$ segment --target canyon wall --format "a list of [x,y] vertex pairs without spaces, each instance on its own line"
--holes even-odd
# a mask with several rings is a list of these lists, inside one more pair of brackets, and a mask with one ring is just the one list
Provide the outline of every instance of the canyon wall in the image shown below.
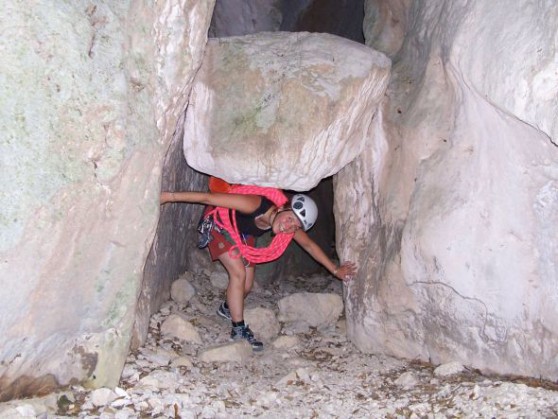
[[335,200],[338,246],[343,258],[356,260],[361,266],[359,278],[346,289],[349,336],[363,350],[440,363],[455,360],[481,370],[558,379],[558,269],[558,158],[556,117],[558,109],[558,5],[552,2],[456,2],[394,1],[367,1],[366,41],[393,58],[393,72],[386,98],[368,136],[370,143],[359,159],[341,171],[336,179]]
[[0,177],[1,184],[0,275],[4,290],[0,297],[0,400],[47,392],[57,387],[78,382],[95,386],[116,385],[128,350],[144,266],[158,219],[162,162],[175,130],[177,120],[184,113],[193,75],[200,65],[214,2],[171,0],[156,2],[132,0],[119,2],[59,1],[29,5],[27,1],[12,1],[0,11],[3,59],[0,65],[1,128]]

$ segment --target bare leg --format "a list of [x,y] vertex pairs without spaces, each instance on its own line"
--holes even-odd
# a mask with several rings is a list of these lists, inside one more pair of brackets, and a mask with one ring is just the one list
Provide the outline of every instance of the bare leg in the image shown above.
[[255,268],[256,267],[252,266],[251,267],[247,267],[245,268],[246,278],[245,283],[244,298],[246,298],[251,291],[254,283],[255,273]]
[[[232,322],[241,322],[244,318],[243,314],[244,310],[244,300],[246,293],[246,287],[247,271],[241,259],[233,259],[228,253],[224,253],[218,258],[225,268],[229,277],[229,283],[227,289],[226,296],[227,304],[231,313]],[[253,274],[251,280],[253,283]]]

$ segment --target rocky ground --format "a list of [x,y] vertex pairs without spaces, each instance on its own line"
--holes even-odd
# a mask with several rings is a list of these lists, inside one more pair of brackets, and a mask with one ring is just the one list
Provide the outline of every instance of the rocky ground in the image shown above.
[[[345,337],[344,319],[340,318],[341,284],[327,277],[289,278],[273,285],[257,286],[247,301],[247,317],[253,330],[264,339],[265,351],[254,354],[246,344],[229,342],[230,325],[215,314],[227,279],[220,273],[187,275],[173,288],[174,301],[169,301],[152,319],[148,340],[144,347],[130,354],[118,388],[89,391],[78,386],[40,399],[21,400],[0,404],[0,418],[42,417],[121,418],[223,418],[246,417],[279,418],[305,418],[508,417],[558,417],[558,389],[553,383],[485,376],[454,363],[436,367],[419,363],[411,363],[384,356],[361,354]],[[296,308],[284,299],[298,297]],[[321,323],[311,316],[320,313]]]

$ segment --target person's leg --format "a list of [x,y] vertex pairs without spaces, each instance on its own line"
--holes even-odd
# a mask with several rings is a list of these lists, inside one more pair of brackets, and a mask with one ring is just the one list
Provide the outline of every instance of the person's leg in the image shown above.
[[253,287],[255,276],[255,266],[250,266],[245,268],[245,273],[246,277],[245,281],[244,298],[248,297],[247,296],[251,291]]
[[[244,298],[249,292],[253,283],[254,275],[254,269],[246,268],[241,259],[234,259],[227,252],[219,256],[219,260],[228,272],[229,280],[226,297],[231,316],[232,324],[231,338],[234,340],[243,339],[248,341],[254,351],[259,351],[263,350],[263,344],[255,338],[252,332],[244,322]],[[249,286],[247,289],[247,276],[250,276],[249,282]]]
[[244,303],[246,279],[246,269],[241,259],[234,259],[226,252],[219,256],[219,260],[225,268],[229,277],[229,281],[226,293],[226,300],[231,316],[232,322],[239,322],[243,320]]

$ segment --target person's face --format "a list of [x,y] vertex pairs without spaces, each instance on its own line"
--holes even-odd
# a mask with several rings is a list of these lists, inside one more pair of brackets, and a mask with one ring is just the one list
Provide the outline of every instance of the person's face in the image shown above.
[[292,210],[287,210],[278,213],[273,223],[273,231],[275,234],[282,233],[286,233],[290,234],[295,233],[298,229],[303,228],[299,220],[293,212]]

